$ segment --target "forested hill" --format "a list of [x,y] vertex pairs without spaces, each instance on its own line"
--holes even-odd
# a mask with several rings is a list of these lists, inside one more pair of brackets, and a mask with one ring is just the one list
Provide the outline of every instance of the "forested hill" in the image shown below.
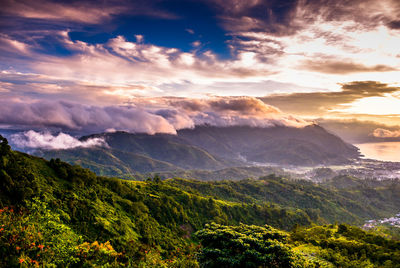
[[[329,225],[311,228],[312,223],[325,224],[337,222],[362,223],[364,219],[385,217],[395,213],[400,204],[399,186],[397,182],[376,185],[364,184],[358,189],[340,189],[333,186],[323,186],[271,176],[256,180],[211,182],[207,183],[193,180],[173,179],[162,181],[157,177],[144,181],[129,181],[97,176],[91,171],[56,160],[49,161],[11,150],[6,141],[0,136],[0,267],[47,265],[64,266],[91,266],[178,267],[247,267],[260,266],[271,267],[320,267],[324,265],[335,265],[343,267],[358,267],[362,264],[380,266],[400,263],[399,242],[346,225]],[[216,263],[210,263],[210,254],[214,254]],[[225,238],[212,241],[220,235]]]

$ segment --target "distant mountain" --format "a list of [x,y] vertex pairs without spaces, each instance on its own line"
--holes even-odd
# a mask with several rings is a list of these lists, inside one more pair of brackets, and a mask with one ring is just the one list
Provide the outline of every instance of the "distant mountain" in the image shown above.
[[338,137],[328,132],[318,125],[311,125],[303,128],[295,128],[279,126],[268,128],[261,128],[242,126],[222,127],[201,126],[194,129],[185,129],[178,132],[178,136],[189,143],[202,148],[215,155],[229,159],[244,160],[252,162],[265,163],[270,163],[305,166],[310,166],[322,164],[342,164],[347,163],[350,159],[359,157],[358,149],[354,146],[345,142]]
[[120,132],[96,134],[82,137],[81,140],[99,137],[104,138],[109,146],[108,148],[77,148],[66,150],[45,150],[36,153],[47,158],[57,158],[89,168],[103,175],[112,175],[133,174],[137,172],[152,172],[197,169],[213,170],[236,166],[272,163],[284,165],[313,166],[323,164],[346,164],[350,159],[359,157],[358,149],[316,125],[312,125],[302,128],[294,128],[278,126],[269,128],[262,128],[243,126],[222,127],[204,126],[199,126],[193,129],[185,129],[178,131],[177,135],[163,134],[150,135],[146,134],[135,134],[124,132]]

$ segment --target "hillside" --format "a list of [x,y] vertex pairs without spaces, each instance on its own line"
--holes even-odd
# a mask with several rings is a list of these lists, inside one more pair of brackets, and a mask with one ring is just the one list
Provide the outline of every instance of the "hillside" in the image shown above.
[[180,168],[168,162],[157,160],[144,155],[114,149],[97,147],[85,148],[61,150],[37,151],[36,155],[44,155],[47,159],[56,158],[60,158],[69,163],[80,165],[93,171],[97,174],[103,175],[114,176],[133,175],[137,172],[146,173],[144,172],[159,171],[168,171],[179,170]]
[[[315,267],[320,262],[357,264],[361,262],[382,265],[386,262],[396,263],[400,254],[394,241],[381,237],[377,241],[365,240],[368,234],[356,227],[320,227],[324,237],[313,229],[306,229],[313,223],[332,223],[336,221],[353,223],[362,223],[364,219],[385,217],[396,212],[400,204],[399,182],[389,184],[365,185],[360,189],[338,189],[331,185],[326,187],[307,182],[296,182],[273,176],[257,180],[203,182],[193,180],[173,179],[162,181],[156,177],[150,180],[139,182],[97,176],[88,170],[56,160],[49,161],[11,150],[5,139],[0,140],[0,216],[3,226],[0,232],[0,266],[17,266],[21,263],[86,266],[100,265],[146,267],[198,267],[203,261],[194,257],[198,254],[208,254],[210,248],[217,247],[216,243],[208,243],[206,233],[193,233],[204,228],[206,223],[233,225],[245,224],[262,226],[266,224],[284,230],[290,230],[297,226],[305,226],[294,233],[281,231],[279,250],[271,257],[277,261],[287,260],[291,268],[296,263],[300,263],[298,267]],[[374,255],[365,259],[348,251],[356,245],[362,245],[368,253],[374,247]],[[269,232],[276,233],[272,227],[266,227],[267,236],[260,243],[268,248]],[[328,249],[333,242],[339,250],[335,255]],[[234,231],[241,235],[246,235],[247,226]],[[346,232],[349,228],[357,233]],[[338,234],[328,238],[328,234]],[[314,255],[311,259],[310,250]],[[202,246],[198,246],[199,239]]]

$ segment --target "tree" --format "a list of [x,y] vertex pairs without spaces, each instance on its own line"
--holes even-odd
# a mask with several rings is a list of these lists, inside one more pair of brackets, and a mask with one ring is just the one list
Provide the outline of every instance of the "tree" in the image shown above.
[[308,263],[304,258],[294,252],[287,246],[282,243],[287,241],[287,235],[283,232],[277,230],[269,226],[260,226],[240,224],[239,226],[225,226],[212,223],[206,225],[204,229],[195,233],[195,237],[199,239],[202,245],[202,248],[199,255],[199,262],[202,267],[302,267],[313,267],[313,263]]
[[10,147],[8,144],[8,143],[7,139],[0,135],[0,156],[4,156],[8,154],[9,153],[11,148]]

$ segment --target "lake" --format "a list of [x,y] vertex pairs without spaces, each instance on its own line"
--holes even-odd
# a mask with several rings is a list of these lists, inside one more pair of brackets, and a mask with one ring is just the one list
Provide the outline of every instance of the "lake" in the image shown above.
[[367,158],[379,160],[383,161],[387,161],[400,162],[400,142],[383,142],[379,143],[370,143],[358,144],[354,145],[359,148],[361,153]]

